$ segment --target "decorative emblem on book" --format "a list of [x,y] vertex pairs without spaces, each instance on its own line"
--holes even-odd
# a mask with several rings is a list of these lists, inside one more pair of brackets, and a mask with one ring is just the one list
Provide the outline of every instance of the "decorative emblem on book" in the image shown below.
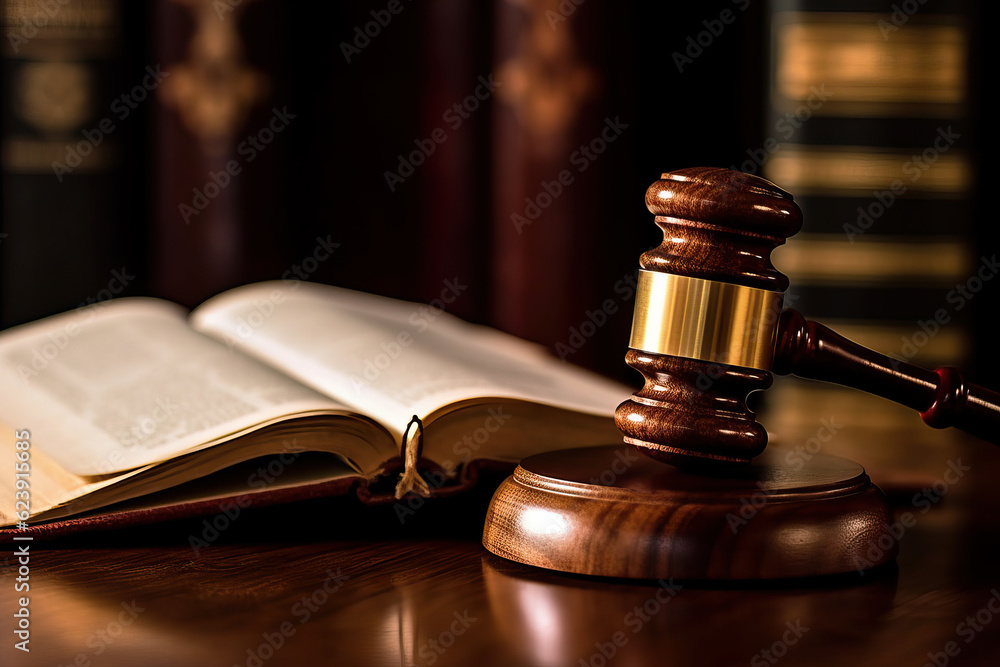
[[82,125],[91,117],[95,105],[91,93],[94,87],[92,71],[89,67],[74,63],[57,61],[52,62],[27,63],[19,68],[14,97],[16,112],[23,120],[45,132],[68,132]]
[[498,98],[512,108],[519,121],[538,143],[539,150],[545,152],[557,150],[567,135],[584,102],[594,94],[599,87],[599,78],[593,69],[580,62],[570,27],[552,21],[553,14],[559,11],[559,3],[555,0],[508,0],[513,4],[520,5],[527,14],[527,24],[522,30],[515,52],[508,60],[499,65],[497,77],[504,85],[497,90]]
[[217,155],[224,153],[231,147],[234,137],[245,121],[250,109],[267,94],[270,86],[267,76],[247,66],[243,60],[243,49],[237,28],[239,15],[245,5],[234,5],[231,14],[221,19],[212,0],[173,0],[188,7],[195,21],[195,28],[188,47],[187,60],[169,66],[171,76],[159,87],[160,97],[164,104],[177,110],[184,125],[197,137],[205,153]]

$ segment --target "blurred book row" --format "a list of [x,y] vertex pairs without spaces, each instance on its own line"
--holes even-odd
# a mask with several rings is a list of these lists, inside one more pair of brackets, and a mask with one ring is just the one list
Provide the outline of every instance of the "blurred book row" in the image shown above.
[[690,166],[727,166],[762,175],[794,194],[806,214],[803,232],[775,253],[775,265],[792,279],[787,304],[879,351],[926,365],[957,362],[984,371],[998,367],[986,327],[997,303],[992,256],[998,235],[984,214],[981,172],[990,125],[980,122],[981,24],[973,2],[776,0],[673,7],[670,21],[652,21],[639,3],[436,2],[375,9],[363,3],[336,3],[326,15],[272,1],[3,0],[2,7],[2,215],[0,225],[0,327],[125,293],[152,293],[191,306],[235,284],[286,275],[429,302],[449,279],[469,288],[450,308],[456,314],[571,353],[564,359],[614,374],[628,374],[621,360],[631,318],[629,280],[640,252],[660,242],[641,195],[661,171]]

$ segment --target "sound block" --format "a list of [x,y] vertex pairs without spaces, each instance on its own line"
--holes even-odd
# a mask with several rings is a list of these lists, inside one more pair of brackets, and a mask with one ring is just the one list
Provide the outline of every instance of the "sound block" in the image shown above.
[[493,495],[482,536],[485,548],[498,556],[532,566],[576,574],[643,579],[752,580],[809,577],[861,571],[889,563],[896,558],[897,543],[886,530],[892,518],[884,494],[871,481],[860,464],[838,457],[816,454],[808,460],[772,446],[746,466],[713,471],[708,477],[645,457],[630,445],[620,445],[555,451],[526,458]]

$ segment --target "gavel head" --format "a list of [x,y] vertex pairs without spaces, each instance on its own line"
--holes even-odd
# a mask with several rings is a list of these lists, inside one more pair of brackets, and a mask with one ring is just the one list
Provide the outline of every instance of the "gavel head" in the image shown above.
[[641,256],[632,332],[626,362],[644,376],[644,387],[617,408],[615,419],[627,442],[651,457],[677,465],[747,463],[766,448],[768,434],[745,403],[749,392],[769,388],[778,318],[788,280],[771,265],[770,252],[801,228],[801,212],[790,195],[763,178],[722,168],[691,168],[663,174],[646,192],[646,204],[663,233],[663,243]]

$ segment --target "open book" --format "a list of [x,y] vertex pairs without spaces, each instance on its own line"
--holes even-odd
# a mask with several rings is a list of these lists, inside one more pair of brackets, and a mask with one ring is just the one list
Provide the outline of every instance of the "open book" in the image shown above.
[[453,491],[474,483],[477,463],[514,463],[535,452],[621,441],[611,415],[631,389],[551,358],[542,348],[489,328],[463,322],[436,306],[404,302],[329,286],[293,281],[246,285],[216,296],[189,313],[173,303],[151,298],[127,298],[101,303],[0,332],[0,458],[12,467],[0,477],[0,527],[31,530],[107,521],[146,521],[207,511],[223,498],[283,500],[353,492],[370,502]]

